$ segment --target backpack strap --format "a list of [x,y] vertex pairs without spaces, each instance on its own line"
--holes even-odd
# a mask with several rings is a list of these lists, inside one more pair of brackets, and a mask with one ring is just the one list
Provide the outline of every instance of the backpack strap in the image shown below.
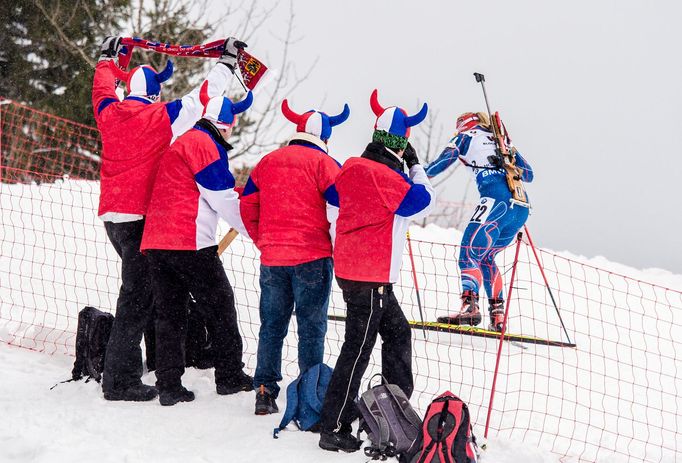
[[[301,388],[300,394],[305,396],[307,402],[314,410],[321,410],[322,402],[318,396],[317,391],[317,387],[320,379],[321,371],[320,364],[316,364],[307,371],[299,387]],[[298,424],[299,429],[302,427]]]
[[278,433],[286,427],[294,418],[298,408],[298,386],[302,377],[300,376],[287,387],[287,406],[283,417],[278,427],[273,430],[273,438],[278,439]]
[[[366,408],[371,414],[377,425],[378,436],[374,436],[378,443],[371,446],[371,448],[379,452],[383,452],[389,445],[390,433],[388,422],[381,414],[374,411],[374,406],[377,402],[374,388],[361,395],[361,399],[364,403]],[[367,448],[366,453],[367,455]]]
[[[402,407],[398,407],[400,411],[406,420],[412,424],[417,428],[421,427],[422,420],[413,408],[411,406],[407,408]],[[394,384],[387,384],[386,386],[387,390],[391,395],[396,403],[400,403],[397,396],[401,396],[402,397],[409,402],[409,401],[400,387]]]

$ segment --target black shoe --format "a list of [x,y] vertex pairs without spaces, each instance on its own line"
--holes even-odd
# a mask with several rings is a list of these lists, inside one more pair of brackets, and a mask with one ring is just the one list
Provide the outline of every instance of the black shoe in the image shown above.
[[269,390],[265,386],[261,385],[256,395],[255,412],[256,415],[266,415],[276,413],[279,411],[278,407],[274,398]]
[[216,384],[216,392],[220,395],[227,395],[245,391],[253,391],[253,378],[247,374],[240,370],[237,374],[233,375],[230,379]]
[[342,431],[337,432],[323,432],[320,434],[319,447],[325,450],[334,451],[354,452],[360,449],[362,441],[358,440],[350,431]]
[[104,391],[104,399],[111,401],[150,401],[157,397],[158,391],[156,387],[147,385],[142,383],[123,389],[117,389]]
[[166,406],[171,406],[176,404],[180,402],[189,402],[194,401],[195,397],[194,393],[181,386],[179,389],[174,389],[167,391],[161,391],[159,394],[159,401],[161,405]]

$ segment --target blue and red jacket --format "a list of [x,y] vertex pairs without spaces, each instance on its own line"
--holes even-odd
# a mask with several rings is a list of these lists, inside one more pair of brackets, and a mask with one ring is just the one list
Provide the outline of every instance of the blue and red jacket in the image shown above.
[[196,250],[216,245],[215,235],[219,216],[243,235],[248,236],[240,216],[239,207],[239,194],[234,190],[235,180],[229,170],[228,153],[231,147],[210,122],[202,119],[192,129],[181,136],[175,141],[162,157],[147,213],[141,249],[184,250]]
[[268,266],[292,266],[332,256],[332,250],[335,220],[338,213],[338,198],[334,184],[336,176],[340,170],[340,165],[326,153],[326,144],[308,134],[296,134],[288,146],[275,150],[264,157],[251,172],[241,199],[241,213],[246,229],[261,253],[261,264]]
[[435,203],[435,193],[422,167],[417,164],[410,169],[409,177],[402,172],[402,161],[378,143],[370,143],[361,157],[351,158],[345,162],[336,180],[340,207],[337,222],[334,255],[335,272],[338,277],[348,280],[364,282],[397,283],[409,222],[428,216]]
[[[492,197],[499,201],[508,201],[512,196],[506,182],[506,175],[504,170],[494,168],[489,159],[491,155],[496,155],[496,144],[491,129],[478,125],[470,129],[457,134],[451,139],[437,159],[425,167],[428,178],[435,177],[443,172],[458,160],[463,163],[473,176],[481,197]],[[529,163],[523,158],[519,152],[515,150],[515,165],[521,169],[521,181],[529,183],[533,181],[533,171]],[[513,149],[513,144],[508,140],[507,145],[508,149]]]
[[221,95],[231,80],[232,72],[224,65],[218,64],[209,73],[204,83],[180,99],[164,103],[153,103],[144,97],[130,96],[120,101],[116,93],[116,79],[107,61],[100,61],[96,66],[92,92],[92,102],[96,122],[101,134],[102,143],[99,217],[106,221],[128,221],[141,219],[146,213],[160,157],[174,138],[191,128],[202,115],[204,110],[201,100]]

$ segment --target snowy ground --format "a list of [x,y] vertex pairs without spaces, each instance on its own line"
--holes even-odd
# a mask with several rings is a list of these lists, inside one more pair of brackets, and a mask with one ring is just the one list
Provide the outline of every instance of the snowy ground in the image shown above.
[[[98,183],[62,179],[50,185],[0,185],[0,336],[0,461],[62,461],[67,459],[64,453],[83,459],[95,452],[114,461],[170,461],[172,451],[198,458],[179,461],[214,461],[230,454],[239,461],[253,461],[250,451],[271,452],[271,460],[319,461],[315,436],[290,432],[276,442],[270,438],[278,417],[257,419],[251,415],[253,397],[217,398],[204,372],[189,372],[185,383],[199,393],[196,403],[174,407],[172,413],[153,405],[108,404],[98,395],[95,384],[65,384],[48,393],[48,387],[70,375],[78,309],[88,304],[111,311],[115,305],[120,265],[95,215]],[[682,328],[682,276],[656,269],[640,271],[599,258],[588,259],[570,254],[542,251],[540,256],[575,349],[504,345],[490,432],[497,437],[487,461],[520,461],[509,457],[533,452],[533,446],[565,456],[563,462],[589,461],[674,462],[682,457],[682,345],[678,334]],[[471,406],[475,433],[482,438],[498,341],[430,332],[425,339],[416,331],[413,346],[415,382],[414,406],[422,412],[434,396],[450,388]],[[458,306],[457,231],[432,227],[412,229],[415,260],[426,320]],[[522,245],[515,295],[511,303],[509,325],[512,332],[558,340],[566,340],[529,246]],[[248,371],[254,371],[258,328],[258,254],[252,244],[239,237],[222,257],[229,277],[234,284]],[[410,260],[406,253],[396,292],[409,319],[419,318],[412,281]],[[328,364],[333,365],[343,338],[343,323],[330,323],[326,348]],[[290,379],[297,375],[295,325],[284,347],[284,375]],[[513,246],[498,257],[508,287],[514,251]],[[343,314],[344,305],[335,287],[329,312]],[[378,371],[380,356],[375,352],[367,375]],[[37,350],[43,354],[7,347],[7,343]],[[348,461],[366,461],[363,455],[352,455]],[[201,437],[203,446],[192,444]],[[515,447],[500,438],[518,443]]]
[[[364,462],[368,459],[360,452],[349,454],[326,452],[317,447],[317,435],[293,430],[281,433],[278,440],[272,439],[272,429],[279,424],[281,414],[264,417],[253,416],[253,393],[247,393],[226,397],[215,395],[212,372],[189,369],[182,381],[195,392],[197,396],[195,402],[162,408],[156,401],[136,404],[104,401],[98,383],[66,383],[49,390],[56,382],[69,377],[73,357],[57,354],[50,356],[0,343],[0,363],[3,372],[0,387],[0,461],[28,463],[83,462],[111,463],[232,462]],[[489,449],[481,461],[503,463],[522,462],[531,463],[558,462],[558,457],[522,444],[495,439],[489,442]],[[154,382],[153,373],[142,378],[149,383]]]

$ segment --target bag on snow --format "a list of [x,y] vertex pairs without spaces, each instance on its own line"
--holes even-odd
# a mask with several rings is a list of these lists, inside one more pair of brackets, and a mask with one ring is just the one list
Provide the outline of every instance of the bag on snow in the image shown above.
[[370,379],[368,389],[358,400],[357,405],[361,414],[359,432],[364,431],[368,433],[371,444],[364,449],[365,455],[373,459],[380,459],[384,460],[388,457],[397,456],[408,450],[418,434],[421,420],[404,393],[397,385],[383,383],[370,388],[372,379]]
[[313,366],[304,372],[300,374],[298,378],[287,387],[287,403],[284,415],[278,427],[274,429],[273,437],[277,438],[277,434],[282,430],[292,421],[295,423],[298,428],[304,431],[308,431],[319,422],[322,407],[327,389],[333,372],[332,368],[322,363]]
[[477,459],[477,451],[476,440],[471,427],[468,406],[451,392],[447,391],[432,401],[428,408],[418,436],[411,447],[403,456],[400,462],[407,463],[475,463]]
[[101,380],[104,364],[107,343],[109,339],[114,318],[112,314],[103,312],[93,307],[86,307],[79,312],[77,329],[76,344],[76,358],[72,372],[72,380],[79,380],[85,376],[98,382]]

